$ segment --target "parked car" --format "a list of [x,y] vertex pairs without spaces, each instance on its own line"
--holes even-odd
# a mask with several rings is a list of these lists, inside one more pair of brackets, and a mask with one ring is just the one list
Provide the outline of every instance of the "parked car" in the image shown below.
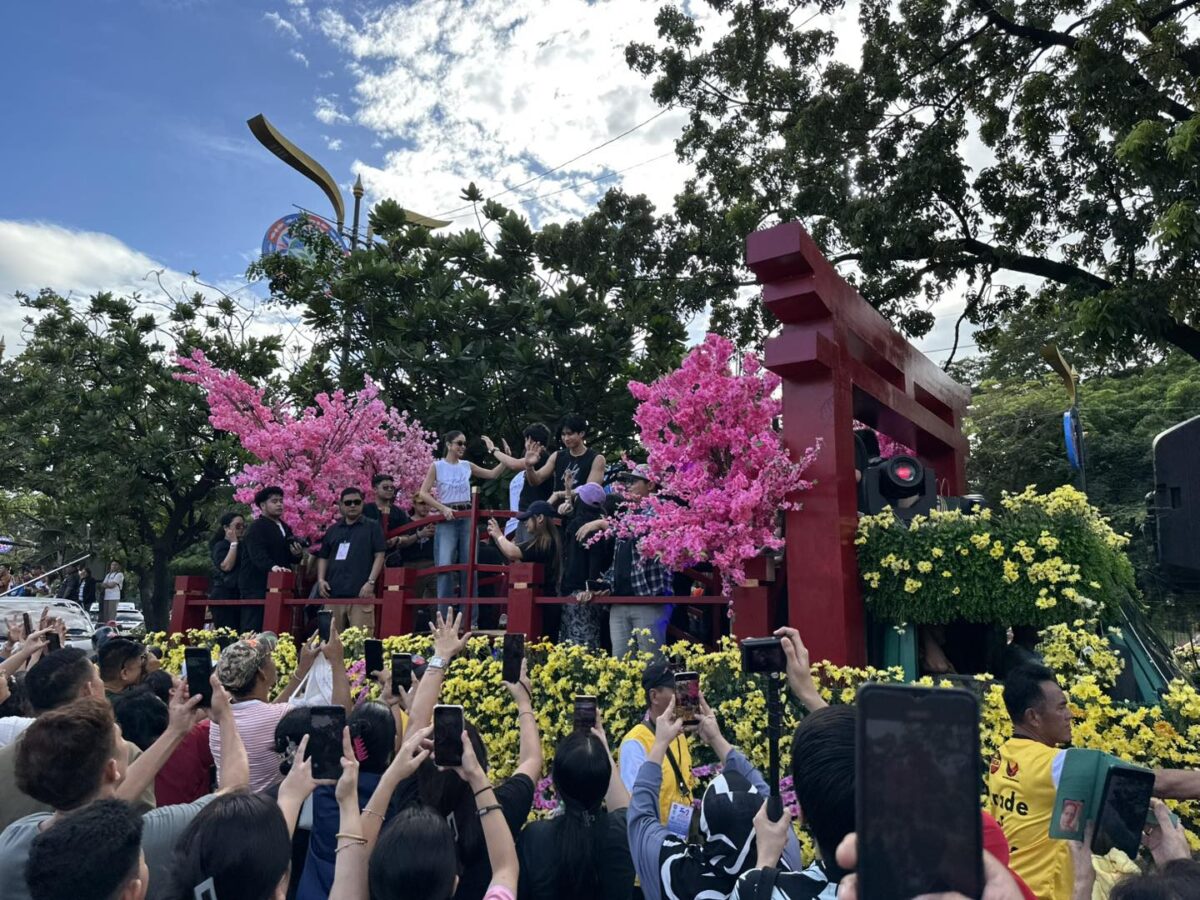
[[95,629],[91,619],[77,602],[70,600],[50,598],[35,598],[5,597],[0,599],[0,616],[6,629],[14,616],[18,617],[23,613],[27,613],[35,626],[48,607],[51,615],[63,620],[67,630],[67,645],[80,648],[91,654],[92,648],[91,639]]
[[[118,605],[114,621],[120,634],[125,634],[144,631],[145,626],[144,617],[142,613],[132,601],[120,601]],[[88,611],[92,621],[98,625],[103,624],[98,621],[99,611],[99,603],[92,603]]]

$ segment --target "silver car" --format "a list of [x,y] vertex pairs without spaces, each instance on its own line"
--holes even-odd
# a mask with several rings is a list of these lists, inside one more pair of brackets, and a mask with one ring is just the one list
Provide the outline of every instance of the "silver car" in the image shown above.
[[91,619],[77,602],[71,600],[51,598],[2,597],[0,601],[0,613],[6,632],[9,623],[24,613],[28,614],[35,628],[44,611],[48,609],[50,615],[63,620],[67,630],[67,645],[92,652],[91,639],[95,629]]

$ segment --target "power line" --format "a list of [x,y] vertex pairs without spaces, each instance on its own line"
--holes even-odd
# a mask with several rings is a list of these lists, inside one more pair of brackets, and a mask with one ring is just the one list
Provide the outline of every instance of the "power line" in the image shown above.
[[[654,121],[671,110],[673,106],[668,106],[644,121],[590,149],[531,178],[491,196],[485,199],[491,200],[501,197],[535,182],[614,143]],[[473,208],[474,204],[470,203],[438,214],[433,218],[443,218]]]

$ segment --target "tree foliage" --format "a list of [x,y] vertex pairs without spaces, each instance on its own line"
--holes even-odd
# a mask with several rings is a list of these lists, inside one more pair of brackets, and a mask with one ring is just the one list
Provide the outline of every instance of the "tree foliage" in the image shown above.
[[391,405],[416,412],[424,423],[439,432],[454,428],[517,439],[530,420],[558,421],[566,412],[579,411],[594,424],[592,441],[613,450],[625,450],[632,435],[633,400],[624,386],[631,379],[651,380],[678,362],[684,347],[688,314],[703,309],[703,293],[687,282],[658,275],[681,268],[681,256],[662,235],[663,224],[645,198],[610,192],[591,216],[535,232],[526,220],[494,201],[483,202],[473,185],[463,197],[477,204],[479,228],[439,233],[407,224],[399,204],[385,200],[372,210],[373,243],[346,256],[311,232],[304,239],[319,248],[307,259],[270,255],[251,267],[250,277],[268,279],[274,301],[299,310],[319,341],[308,367],[298,374],[299,394],[361,383],[364,374],[378,381]]
[[[706,35],[681,6],[664,5],[658,14],[659,44],[631,44],[626,57],[633,68],[653,78],[657,101],[688,109],[691,117],[676,149],[696,166],[698,176],[677,200],[678,228],[705,249],[716,280],[734,280],[745,233],[773,220],[802,220],[831,259],[846,266],[864,296],[911,335],[926,334],[934,322],[927,305],[955,285],[967,285],[966,322],[987,327],[1005,313],[1033,311],[1072,320],[1104,354],[1121,361],[1149,347],[1172,345],[1200,359],[1200,280],[1200,118],[1197,113],[1200,43],[1190,21],[1197,3],[1160,0],[965,0],[919,0],[898,4],[881,0],[702,0],[726,18],[726,32]],[[766,328],[759,305],[740,306],[730,290],[714,298],[716,329],[755,338]],[[818,14],[854,15],[862,34],[861,63],[850,65],[832,30],[809,25]],[[1029,276],[1035,287],[1012,286],[1012,276]]]
[[245,333],[246,321],[228,297],[214,305],[197,295],[147,313],[147,302],[102,293],[81,304],[45,290],[36,297],[19,297],[28,310],[25,349],[0,366],[0,441],[8,450],[0,460],[0,483],[11,489],[38,495],[41,517],[74,536],[82,549],[88,522],[96,549],[122,560],[140,581],[148,624],[163,626],[172,594],[169,566],[171,559],[211,531],[214,506],[238,461],[236,442],[213,432],[201,391],[172,378],[172,353],[197,349],[252,378],[266,379],[274,369],[281,342],[276,337],[256,338]]

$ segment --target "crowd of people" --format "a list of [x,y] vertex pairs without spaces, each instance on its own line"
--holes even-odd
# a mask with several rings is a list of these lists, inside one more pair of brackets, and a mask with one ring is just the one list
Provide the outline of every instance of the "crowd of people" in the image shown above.
[[[544,423],[533,423],[524,430],[524,454],[517,456],[485,435],[479,439],[496,463],[488,469],[466,458],[467,438],[462,431],[450,431],[441,438],[443,457],[431,463],[420,488],[412,498],[398,498],[395,477],[384,472],[374,475],[369,499],[358,486],[344,486],[338,502],[338,519],[312,547],[295,536],[283,518],[285,499],[283,489],[267,485],[253,497],[258,516],[249,524],[239,511],[226,512],[211,540],[211,600],[246,600],[245,605],[222,604],[211,607],[213,625],[247,633],[263,626],[261,603],[271,571],[295,571],[307,577],[314,609],[322,598],[374,600],[384,565],[423,569],[466,564],[470,553],[471,531],[472,480],[492,480],[510,474],[509,493],[515,516],[503,523],[491,519],[477,542],[476,562],[492,565],[529,561],[543,566],[542,595],[573,598],[574,603],[545,607],[545,630],[551,637],[621,654],[629,649],[656,651],[664,637],[678,578],[656,560],[642,557],[632,539],[616,536],[613,524],[656,488],[645,465],[622,473],[618,487],[605,486],[605,457],[587,445],[588,425],[584,418],[569,414],[560,425],[561,449],[549,451],[553,433]],[[489,590],[482,584],[466,585],[462,571],[426,575],[417,586],[418,596],[433,600],[421,625],[437,610],[446,615],[461,598]],[[338,604],[333,610],[343,624],[372,631],[376,620],[374,603]],[[647,597],[647,604],[604,605],[605,595]],[[471,627],[478,628],[490,612],[472,609]],[[416,521],[432,518],[424,527],[402,530]]]
[[86,612],[98,603],[97,616],[100,621],[108,622],[114,618],[123,595],[126,575],[120,562],[114,560],[100,579],[94,577],[91,566],[87,564],[59,567],[49,571],[42,565],[21,566],[15,569],[0,564],[0,597],[27,598],[52,598],[72,600],[79,603]]
[[[445,677],[469,638],[460,614],[432,625],[432,654],[409,690],[394,692],[389,671],[377,672],[380,699],[353,701],[338,630],[303,643],[296,670],[283,681],[275,666],[271,634],[244,638],[222,649],[212,674],[208,707],[138,643],[117,636],[105,642],[94,660],[77,648],[50,651],[47,637],[59,625],[45,618],[31,635],[18,634],[0,668],[5,695],[0,710],[0,900],[211,898],[222,900],[526,900],[661,900],[820,900],[858,898],[856,823],[856,711],[852,705],[828,706],[817,689],[799,633],[780,628],[788,688],[803,715],[790,740],[790,774],[800,817],[819,855],[805,866],[790,813],[773,820],[766,802],[773,786],[727,738],[702,696],[693,729],[676,712],[675,674],[668,662],[650,661],[641,675],[646,710],[612,752],[602,713],[558,742],[548,767],[558,804],[553,816],[531,818],[536,785],[546,770],[532,686],[523,663],[519,679],[503,686],[514,703],[519,752],[506,780],[493,780],[486,748],[466,709],[459,766],[440,767],[431,759],[433,722]],[[1003,693],[1015,730],[991,770],[981,861],[987,900],[1083,900],[1092,896],[1095,873],[1086,844],[1052,840],[1047,830],[1063,745],[1070,742],[1070,713],[1052,671],[1031,664],[1011,672]],[[1156,800],[1157,825],[1143,837],[1155,863],[1148,873],[1119,881],[1110,895],[1115,899],[1197,897],[1200,875],[1181,827]],[[345,712],[339,778],[317,779],[308,749],[318,732],[318,708],[298,701],[298,689],[319,657],[328,660],[333,680],[324,702]],[[1200,798],[1200,772],[1155,771],[1155,794],[1170,798]],[[721,765],[699,796],[691,756],[695,742],[706,744]]]

